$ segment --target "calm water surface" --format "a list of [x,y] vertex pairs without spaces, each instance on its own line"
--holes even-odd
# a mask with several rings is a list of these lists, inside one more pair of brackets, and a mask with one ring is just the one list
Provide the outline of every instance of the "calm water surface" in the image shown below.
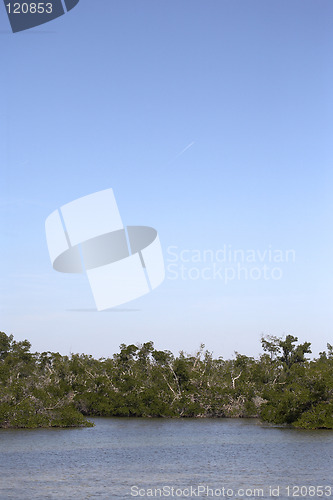
[[[332,491],[324,490],[322,498],[333,498],[333,430],[305,431],[266,426],[254,419],[186,419],[182,420],[154,419],[99,418],[94,420],[96,427],[83,429],[0,430],[0,499],[32,500],[37,499],[84,499],[151,498],[155,488],[168,487],[163,491],[156,490],[156,498],[219,498],[317,498],[321,497],[320,491],[309,490],[309,486],[332,486]],[[297,490],[297,486],[303,486],[303,490]],[[287,485],[291,487],[288,494]]]

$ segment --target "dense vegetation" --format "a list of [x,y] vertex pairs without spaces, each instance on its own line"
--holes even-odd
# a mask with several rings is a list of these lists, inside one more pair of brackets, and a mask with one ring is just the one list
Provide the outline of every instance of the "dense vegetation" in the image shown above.
[[263,354],[257,359],[236,353],[233,360],[216,359],[202,346],[195,355],[187,355],[182,352],[176,357],[170,352],[156,350],[152,342],[147,342],[142,345],[120,345],[120,351],[111,358],[97,360],[87,355],[73,354],[69,357],[50,352],[32,353],[30,344],[27,340],[19,342],[4,333],[0,333],[0,427],[15,427],[82,426],[93,425],[84,417],[92,416],[181,417],[259,417],[265,421],[310,429],[319,428],[333,428],[333,347],[328,343],[327,352],[321,352],[318,359],[310,361],[305,356],[310,352],[310,343],[297,344],[298,338],[288,335],[285,339],[269,336],[262,339]]

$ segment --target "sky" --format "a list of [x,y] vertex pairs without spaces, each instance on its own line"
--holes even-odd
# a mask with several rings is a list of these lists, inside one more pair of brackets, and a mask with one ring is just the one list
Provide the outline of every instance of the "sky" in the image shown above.
[[[67,14],[40,27],[12,34],[4,7],[0,9],[1,76],[0,125],[0,329],[18,340],[29,339],[33,351],[83,352],[98,357],[111,356],[123,344],[153,341],[156,348],[195,353],[202,342],[217,357],[230,358],[235,351],[255,357],[261,350],[261,335],[293,335],[312,344],[314,357],[333,341],[332,328],[332,236],[333,30],[333,5],[331,0],[181,0],[98,0],[83,0]],[[117,308],[97,313],[86,275],[63,274],[53,270],[48,253],[44,225],[49,214],[61,206],[80,197],[112,187],[124,225],[147,225],[158,229],[166,267],[166,280],[149,294]]]

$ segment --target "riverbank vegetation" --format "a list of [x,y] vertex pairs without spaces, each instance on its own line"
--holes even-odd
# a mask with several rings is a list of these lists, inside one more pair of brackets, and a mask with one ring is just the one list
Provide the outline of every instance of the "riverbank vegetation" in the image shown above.
[[147,342],[141,345],[120,345],[120,351],[109,358],[95,359],[90,355],[76,354],[65,356],[53,352],[31,353],[31,345],[27,340],[17,341],[11,336],[0,332],[0,428],[19,428],[93,426],[86,418],[97,416],[138,417],[260,417],[263,421],[279,424],[288,424],[299,428],[312,429],[322,428],[333,429],[333,348],[329,343],[317,359],[310,360],[306,357],[311,351],[309,342],[299,344],[297,338],[289,335],[284,338],[269,336],[262,338],[263,353],[257,359],[236,353],[234,359],[215,358],[202,345],[194,356],[181,352],[176,357],[169,351],[156,350],[152,342]]

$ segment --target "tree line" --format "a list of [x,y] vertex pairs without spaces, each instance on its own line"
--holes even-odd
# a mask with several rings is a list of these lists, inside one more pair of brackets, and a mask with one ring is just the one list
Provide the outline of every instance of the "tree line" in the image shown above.
[[310,360],[305,356],[311,352],[309,342],[299,344],[296,336],[288,335],[284,338],[266,336],[261,339],[263,352],[257,359],[236,353],[233,359],[214,358],[203,344],[193,356],[182,351],[175,357],[169,350],[156,350],[152,341],[137,345],[120,345],[119,352],[108,358],[94,359],[91,355],[73,354],[66,356],[54,352],[32,353],[29,340],[17,341],[10,335],[0,332],[0,428],[17,428],[88,426],[94,425],[86,418],[97,416],[140,417],[258,417],[263,421],[308,429],[333,428],[333,346],[327,343],[327,350],[320,353],[318,358]]

